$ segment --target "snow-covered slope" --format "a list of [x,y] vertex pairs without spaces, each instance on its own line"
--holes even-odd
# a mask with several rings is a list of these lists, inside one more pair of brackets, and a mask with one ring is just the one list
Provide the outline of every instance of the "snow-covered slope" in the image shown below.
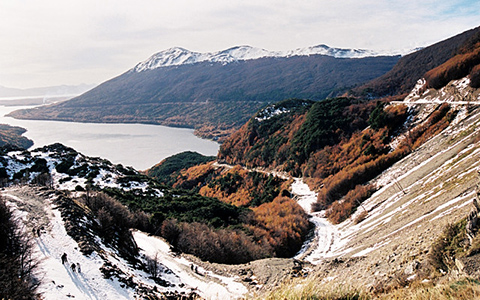
[[[77,243],[66,232],[64,222],[58,209],[53,204],[51,198],[43,201],[39,198],[25,195],[17,189],[8,189],[1,194],[14,207],[16,215],[22,215],[28,234],[38,228],[42,228],[39,235],[35,234],[33,246],[34,255],[39,262],[38,276],[41,281],[38,292],[46,299],[66,299],[70,298],[81,299],[131,299],[134,295],[134,290],[130,290],[116,280],[108,280],[104,278],[100,269],[105,261],[97,253],[93,253],[89,256],[84,256],[78,249]],[[107,259],[118,260],[111,250],[105,247]],[[41,216],[42,222],[27,222]],[[127,272],[128,265],[123,261],[121,268]],[[62,264],[62,254],[66,254],[67,262]],[[75,263],[75,271],[71,266]],[[38,210],[30,209],[37,206]],[[148,286],[154,286],[153,282]],[[146,279],[146,274],[142,275]],[[24,195],[19,196],[20,192]],[[44,201],[48,203],[40,203]]]
[[[32,240],[34,259],[39,262],[36,273],[40,283],[38,291],[44,299],[103,299],[107,300],[134,299],[198,299],[198,295],[205,299],[233,299],[240,298],[248,292],[247,288],[234,277],[220,276],[199,266],[192,268],[194,264],[186,258],[172,253],[169,246],[163,239],[136,231],[132,234],[141,252],[135,263],[125,260],[116,249],[107,246],[101,238],[96,235],[94,243],[99,247],[90,254],[82,253],[80,243],[89,238],[80,236],[80,242],[74,239],[67,230],[72,224],[69,216],[62,211],[69,200],[57,200],[62,197],[56,193],[39,188],[24,186],[16,186],[2,190],[0,195],[6,199],[8,206],[12,207],[26,234],[31,236]],[[84,216],[81,221],[75,224],[75,228],[86,228],[90,235],[95,233],[86,224],[95,221]],[[157,264],[157,273],[155,281],[146,270],[154,260]],[[62,255],[66,255],[66,263],[62,262]]]
[[386,55],[391,56],[403,54],[399,53],[376,52],[371,50],[355,49],[350,49],[332,48],[324,44],[315,46],[285,51],[271,51],[259,48],[248,46],[238,46],[217,52],[205,53],[194,52],[180,47],[175,47],[156,53],[146,60],[137,64],[132,71],[139,72],[164,67],[198,63],[203,62],[217,63],[226,64],[238,61],[249,60],[270,57],[289,57],[298,56],[321,55],[331,56],[337,58],[360,58]]

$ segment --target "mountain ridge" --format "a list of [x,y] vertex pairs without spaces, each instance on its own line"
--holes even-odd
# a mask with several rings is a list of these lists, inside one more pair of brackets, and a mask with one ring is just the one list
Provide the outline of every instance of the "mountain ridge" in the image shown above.
[[55,120],[84,122],[137,123],[156,124],[177,127],[194,128],[199,136],[222,140],[245,122],[259,109],[267,104],[290,98],[302,98],[319,100],[344,91],[350,87],[366,82],[387,72],[399,60],[398,56],[365,57],[356,59],[338,58],[321,55],[310,56],[294,56],[287,58],[268,57],[225,64],[205,62],[147,70],[140,72],[128,71],[69,101],[28,110],[15,111],[9,115],[21,119]]
[[403,55],[417,50],[417,49],[406,51],[378,51],[359,49],[333,48],[323,44],[318,45],[302,48],[298,48],[294,50],[280,51],[272,51],[247,45],[235,46],[227,49],[214,52],[208,52],[204,53],[191,51],[181,47],[174,47],[155,53],[146,60],[139,63],[130,71],[135,72],[140,72],[164,67],[175,66],[205,62],[226,64],[240,61],[271,57],[281,58],[280,57],[286,58],[296,56],[324,55],[336,58],[360,58],[382,56],[392,56]]

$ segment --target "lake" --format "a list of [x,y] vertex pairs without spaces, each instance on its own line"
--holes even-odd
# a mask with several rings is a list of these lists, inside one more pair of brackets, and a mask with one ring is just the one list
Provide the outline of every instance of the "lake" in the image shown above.
[[23,127],[28,131],[23,135],[34,141],[32,149],[58,142],[75,149],[84,155],[105,158],[116,164],[120,163],[126,166],[131,166],[138,170],[144,170],[156,164],[165,158],[178,153],[189,150],[198,152],[204,155],[216,155],[220,145],[215,142],[199,138],[194,135],[192,129],[174,128],[157,125],[86,123],[52,121],[18,120],[4,116],[11,111],[30,107],[9,106],[0,106],[0,123]]

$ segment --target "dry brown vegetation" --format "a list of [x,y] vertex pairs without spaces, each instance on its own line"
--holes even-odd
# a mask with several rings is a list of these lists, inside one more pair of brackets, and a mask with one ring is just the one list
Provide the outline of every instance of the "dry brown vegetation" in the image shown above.
[[473,88],[480,88],[480,64],[476,66],[475,66],[470,73],[470,86]]
[[[318,202],[312,207],[316,210],[326,209],[333,205],[328,212],[329,219],[335,223],[343,221],[355,211],[358,205],[368,197],[373,189],[367,187],[368,193],[360,187],[369,181],[422,144],[428,139],[446,128],[457,114],[446,104],[440,105],[423,123],[407,130],[406,137],[392,149],[390,143],[393,137],[406,130],[403,126],[408,114],[407,106],[401,105],[387,105],[384,101],[352,103],[351,99],[340,98],[321,103],[308,104],[301,109],[260,122],[253,119],[223,144],[218,156],[229,163],[283,169],[293,175],[300,174],[311,179],[318,192]],[[223,189],[211,185],[201,188],[204,195],[212,196],[237,205],[248,205],[247,194],[244,190],[233,196]],[[237,184],[232,180],[232,187]],[[353,191],[345,198],[349,191]]]
[[464,300],[479,299],[480,295],[480,282],[469,278],[465,278],[438,283],[427,282],[425,283],[415,282],[406,287],[395,289],[380,293],[373,293],[365,291],[360,287],[348,286],[325,282],[321,282],[315,278],[304,280],[296,280],[287,284],[257,299],[283,299],[287,300],[314,299],[337,300],[358,300],[389,299],[406,300]]
[[200,223],[178,223],[172,219],[164,221],[161,233],[174,247],[183,252],[192,254],[203,260],[233,264],[238,263],[244,263],[253,260],[271,256],[268,245],[254,243],[251,237],[247,236],[243,231],[238,230],[220,229],[216,230],[206,224]]
[[418,79],[423,77],[426,72],[444,63],[457,54],[466,53],[476,42],[480,41],[480,26],[458,35],[402,57],[394,67],[386,74],[358,87],[353,89],[353,94],[359,96],[373,97],[377,98],[389,95],[398,95],[403,94],[406,96],[414,87]]
[[270,202],[283,191],[287,189],[286,185],[283,180],[277,177],[256,172],[251,172],[239,166],[236,166],[231,169],[223,172],[217,172],[209,180],[208,184],[203,185],[198,192],[202,195],[209,197],[214,197],[222,201],[236,206],[247,207],[254,207],[266,202]]
[[39,262],[34,258],[32,240],[23,230],[18,220],[16,220],[12,211],[6,204],[3,198],[0,198],[0,299],[34,299],[38,297],[37,290],[40,283],[37,272]]
[[[363,185],[357,185],[354,189],[349,191],[344,198],[340,201],[335,202],[330,206],[326,212],[326,216],[331,223],[338,224],[345,220],[360,206],[362,202],[370,197],[376,189],[373,185],[361,186]],[[365,213],[367,211],[364,209]]]
[[427,83],[427,87],[432,88],[439,89],[443,87],[447,84],[452,80],[460,79],[470,74],[476,65],[480,64],[480,43],[476,43],[472,49],[465,50],[469,52],[459,54],[453,57],[443,64],[427,72],[424,76]]
[[194,254],[205,260],[228,263],[241,263],[256,259],[268,257],[289,257],[295,254],[300,248],[309,229],[308,217],[300,206],[292,199],[288,197],[288,182],[272,175],[249,171],[239,166],[231,168],[214,168],[210,163],[193,167],[183,171],[174,186],[179,187],[194,186],[199,188],[199,194],[206,197],[213,197],[223,202],[241,207],[250,208],[243,213],[240,224],[231,228],[215,229],[204,224],[179,222],[171,219],[164,220],[160,234],[181,251]]
[[289,257],[295,254],[299,249],[299,245],[302,244],[309,227],[309,223],[306,214],[300,206],[292,199],[285,197],[278,197],[272,202],[263,204],[259,207],[253,208],[254,214],[254,225],[248,226],[257,242],[266,241],[273,249],[274,256],[285,257]]
[[208,163],[200,165],[191,167],[185,170],[182,170],[173,185],[174,188],[189,189],[199,189],[205,184],[207,180],[216,170],[212,167],[212,163]]
[[[334,148],[325,150],[330,150],[330,154],[325,161],[336,162],[347,162],[342,164],[336,169],[332,168],[333,172],[326,178],[322,181],[323,187],[318,194],[318,200],[313,209],[319,210],[327,208],[336,201],[340,201],[335,204],[330,211],[330,219],[335,222],[345,219],[353,209],[350,201],[339,200],[358,185],[362,184],[373,178],[379,174],[384,170],[422,144],[428,139],[446,128],[456,115],[456,111],[452,110],[448,104],[441,104],[429,117],[423,124],[417,126],[408,132],[407,137],[392,152],[381,152],[382,149],[387,149],[383,141],[389,135],[385,133],[385,128],[375,132],[370,129],[363,132],[363,135],[357,134],[352,136],[350,140],[343,143]],[[365,138],[367,135],[369,146],[362,152],[354,148],[361,145],[366,146]],[[367,149],[380,149],[375,151],[378,155],[371,155]],[[348,148],[351,151],[341,151]],[[329,163],[334,166],[335,164]]]
[[164,221],[161,227],[161,235],[178,250],[198,256],[202,260],[233,264],[246,262],[257,259],[269,257],[290,257],[298,251],[309,228],[308,218],[303,210],[294,200],[284,197],[278,197],[272,202],[263,204],[250,212],[246,211],[243,217],[244,227],[216,229],[203,223],[189,223],[168,219]]

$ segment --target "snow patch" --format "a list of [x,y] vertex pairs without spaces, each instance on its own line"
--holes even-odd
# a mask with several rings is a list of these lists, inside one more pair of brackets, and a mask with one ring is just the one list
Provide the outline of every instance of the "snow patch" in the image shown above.
[[457,104],[461,105],[478,104],[478,98],[472,97],[472,93],[474,89],[469,86],[471,78],[465,77],[457,80],[453,80],[444,87],[438,90],[432,89],[433,88],[428,89],[424,78],[419,79],[413,89],[404,100],[403,103],[408,104],[439,104],[447,102],[453,105]]
[[274,106],[270,106],[263,110],[261,116],[255,117],[255,121],[256,120],[260,122],[270,119],[275,116],[281,114],[290,112],[291,111],[286,108],[275,108]]
[[324,211],[318,212],[313,212],[311,206],[317,199],[317,194],[313,191],[299,178],[295,178],[291,186],[291,191],[298,203],[305,211],[311,215],[310,220],[314,225],[315,227],[312,237],[306,240],[300,250],[295,256],[294,258],[308,261],[314,264],[321,262],[324,258],[338,255],[340,249],[349,240],[341,236],[337,226],[333,225],[324,217]]
[[383,241],[385,242],[380,242],[371,247],[369,247],[351,256],[353,257],[357,257],[364,256],[375,250],[376,250],[390,243],[390,241]]
[[196,265],[197,272],[192,271],[193,263],[182,257],[175,257],[171,254],[169,245],[162,239],[158,237],[148,235],[139,231],[134,231],[133,234],[136,242],[146,256],[152,258],[156,256],[158,260],[175,274],[183,284],[187,285],[189,289],[196,290],[199,294],[207,299],[233,299],[242,298],[248,291],[246,287],[235,278],[231,278],[217,275]]

